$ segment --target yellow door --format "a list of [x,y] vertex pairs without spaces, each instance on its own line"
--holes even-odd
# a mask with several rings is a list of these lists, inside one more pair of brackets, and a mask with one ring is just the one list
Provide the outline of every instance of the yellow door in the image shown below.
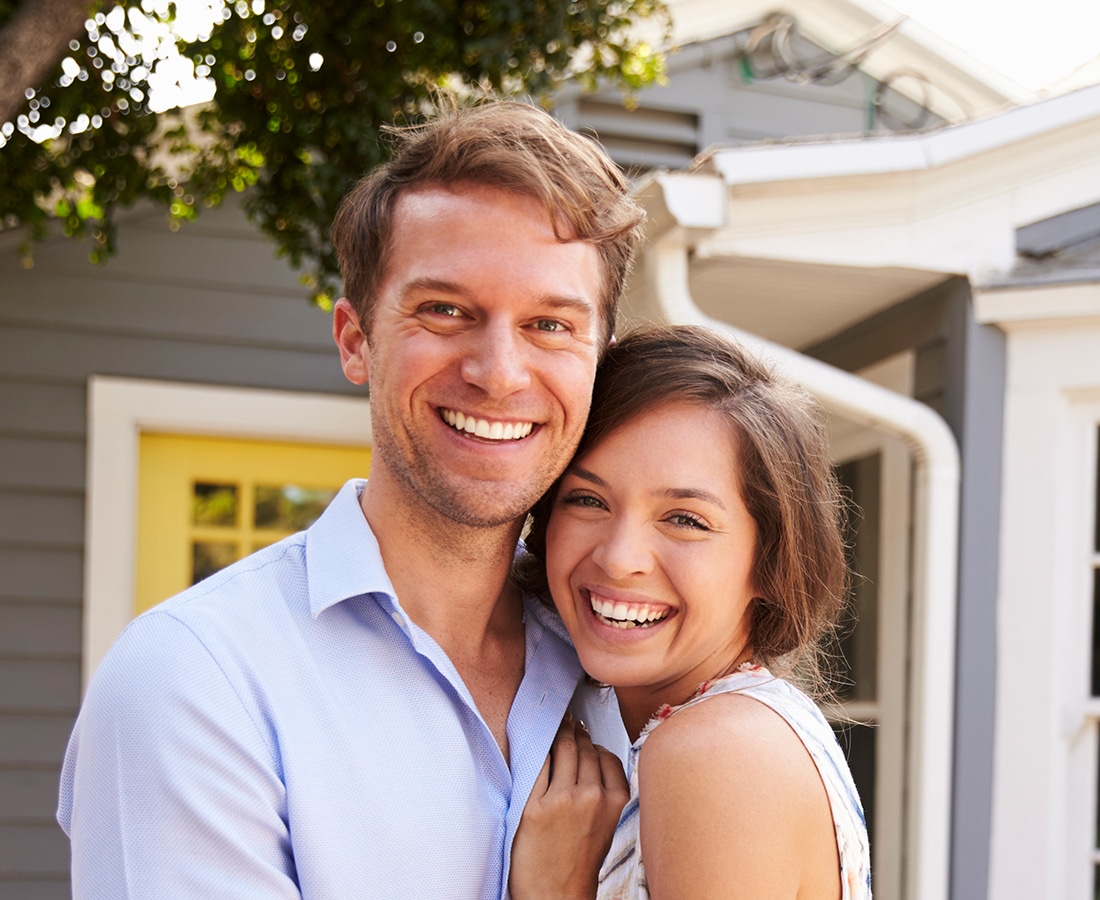
[[140,439],[139,494],[135,615],[238,559],[311,524],[347,479],[367,476],[370,460],[369,448],[231,439],[184,435],[143,433]]

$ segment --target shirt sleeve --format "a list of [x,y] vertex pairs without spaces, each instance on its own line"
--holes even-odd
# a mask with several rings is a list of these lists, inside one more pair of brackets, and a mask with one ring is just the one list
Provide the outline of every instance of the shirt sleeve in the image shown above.
[[67,750],[62,773],[58,820],[71,839],[73,897],[95,899],[200,897],[237,898],[300,898],[287,823],[286,796],[276,745],[253,700],[229,681],[220,665],[191,629],[167,612],[157,611],[134,620],[110,652],[91,682]]

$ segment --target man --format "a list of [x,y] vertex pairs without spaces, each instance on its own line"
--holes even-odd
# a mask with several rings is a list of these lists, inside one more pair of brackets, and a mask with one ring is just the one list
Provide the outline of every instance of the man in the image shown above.
[[347,378],[370,387],[374,456],[369,482],[350,482],[314,526],[233,566],[134,620],[92,680],[65,758],[58,818],[72,840],[74,894],[79,897],[500,897],[507,893],[509,850],[520,815],[568,705],[603,744],[622,741],[614,705],[581,684],[580,667],[560,628],[537,603],[520,596],[507,577],[526,510],[564,469],[584,426],[596,364],[609,340],[617,303],[640,233],[642,215],[616,168],[597,147],[526,104],[495,103],[447,114],[406,132],[397,158],[360,183],[344,202],[332,231],[348,294],[334,309],[334,335]]

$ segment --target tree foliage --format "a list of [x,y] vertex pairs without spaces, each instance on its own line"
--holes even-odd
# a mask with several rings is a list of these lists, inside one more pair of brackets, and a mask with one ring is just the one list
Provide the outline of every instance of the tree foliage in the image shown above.
[[[102,261],[115,250],[115,211],[144,198],[166,208],[175,223],[240,191],[245,210],[302,276],[315,302],[328,306],[338,274],[327,230],[339,200],[353,181],[386,156],[382,125],[399,118],[416,119],[439,87],[545,96],[569,77],[588,87],[609,79],[629,93],[661,77],[662,57],[628,28],[646,17],[668,29],[663,0],[236,0],[230,6],[211,0],[218,23],[179,52],[217,86],[213,102],[184,110],[156,111],[150,103],[150,84],[163,74],[165,25],[178,11],[168,0],[126,0],[89,18],[84,39],[73,41],[43,88],[27,91],[28,102],[15,121],[0,126],[0,207],[5,227],[26,227],[25,255],[57,219],[66,234],[94,238],[93,261]],[[8,0],[0,0],[0,25],[15,9]],[[154,33],[162,36],[161,50],[149,50]]]

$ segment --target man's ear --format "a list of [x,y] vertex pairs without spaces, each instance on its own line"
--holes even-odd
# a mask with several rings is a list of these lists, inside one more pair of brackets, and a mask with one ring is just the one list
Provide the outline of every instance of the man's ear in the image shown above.
[[363,385],[369,383],[369,372],[370,352],[366,335],[361,326],[360,317],[347,298],[341,298],[336,302],[333,312],[333,338],[340,352],[342,368],[346,378],[354,384]]

